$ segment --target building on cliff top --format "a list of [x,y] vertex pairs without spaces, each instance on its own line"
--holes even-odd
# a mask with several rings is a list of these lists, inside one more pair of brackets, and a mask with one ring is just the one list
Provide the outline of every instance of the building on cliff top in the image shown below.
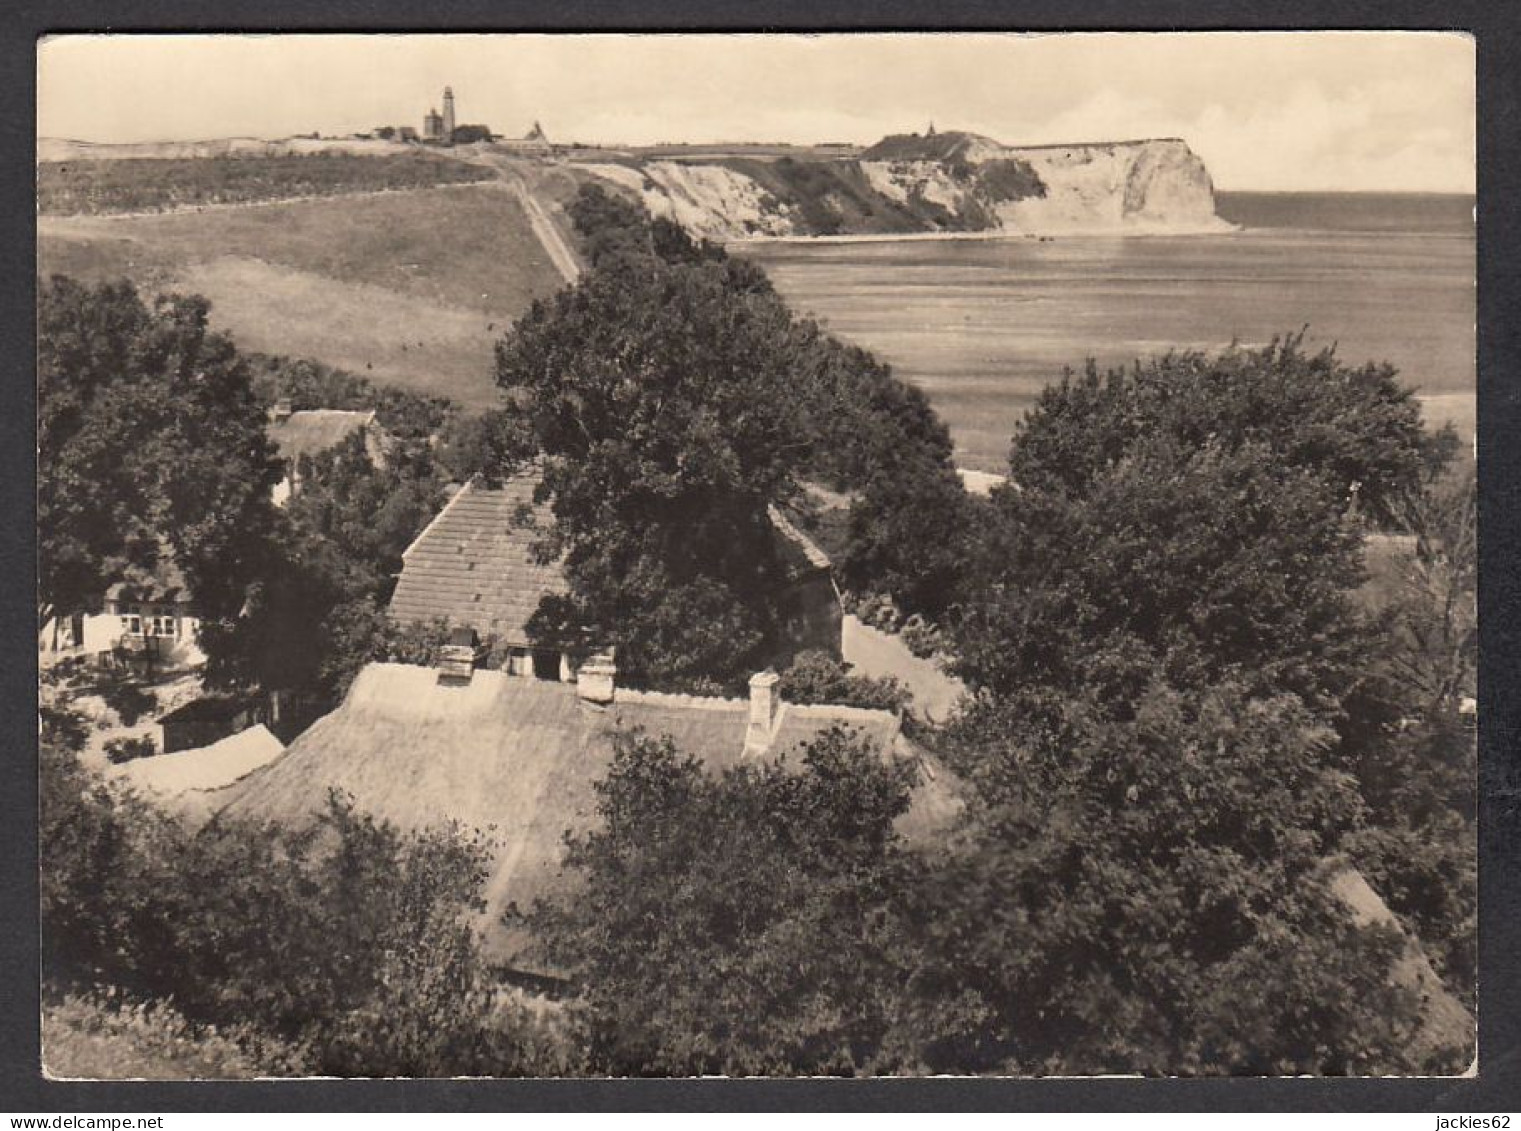
[[[553,522],[547,505],[534,503],[535,477],[524,473],[491,487],[476,478],[462,487],[403,554],[403,568],[389,606],[391,618],[401,623],[444,621],[454,628],[468,628],[507,652],[506,668],[511,674],[570,681],[579,658],[534,645],[527,626],[543,597],[569,591],[560,563],[538,563],[532,549],[538,531]],[[840,656],[843,612],[828,557],[773,506],[770,515],[786,570],[784,589],[775,596],[784,616],[783,638],[776,641],[773,660],[780,665],[800,650],[820,650]]]

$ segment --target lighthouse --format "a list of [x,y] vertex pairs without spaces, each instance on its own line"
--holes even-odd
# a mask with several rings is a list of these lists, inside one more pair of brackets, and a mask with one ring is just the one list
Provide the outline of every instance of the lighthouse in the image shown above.
[[452,144],[456,125],[454,98],[451,87],[446,87],[443,94],[442,125],[442,140],[447,144]]

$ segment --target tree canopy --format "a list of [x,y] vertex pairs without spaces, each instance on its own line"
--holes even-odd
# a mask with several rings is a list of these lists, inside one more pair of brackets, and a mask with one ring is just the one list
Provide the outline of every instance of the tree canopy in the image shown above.
[[147,305],[127,283],[87,287],[57,276],[41,288],[38,323],[38,476],[39,598],[44,614],[91,607],[115,581],[145,580],[177,571],[205,619],[235,616],[257,568],[262,538],[273,520],[269,494],[277,473],[248,368],[228,339],[207,329],[208,304],[199,297],[169,296]]
[[[571,595],[544,603],[534,629],[544,641],[575,648],[591,640],[618,645],[620,669],[637,678],[680,685],[708,675],[722,682],[755,668],[774,633],[780,564],[766,508],[796,501],[809,478],[867,492],[853,577],[918,596],[936,589],[944,551],[920,571],[914,545],[888,550],[898,533],[920,533],[910,519],[888,534],[864,529],[887,522],[893,502],[924,503],[939,509],[940,522],[924,523],[923,534],[944,541],[947,516],[955,516],[949,436],[922,395],[864,352],[836,341],[811,320],[795,317],[758,269],[600,189],[587,189],[571,207],[594,266],[572,288],[531,308],[497,349],[497,379],[506,396],[498,443],[508,463],[533,461],[555,520],[542,539],[545,557],[563,556]],[[884,479],[939,482],[895,499]]]
[[1313,354],[1303,350],[1302,335],[1288,335],[1258,349],[1234,347],[1214,353],[1176,351],[1101,375],[1091,361],[1085,372],[1047,387],[1017,431],[1010,457],[1010,476],[1024,489],[1086,493],[1111,465],[1148,438],[1167,438],[1185,452],[1216,444],[1229,451],[1252,444],[1263,448],[1284,466],[1311,470],[1348,499],[1354,494],[1374,520],[1387,523],[1430,461],[1451,450],[1451,437],[1424,432],[1414,390],[1398,382],[1396,369],[1387,364],[1345,365],[1332,347]]
[[772,294],[735,290],[725,263],[673,265],[651,258],[636,283],[619,271],[594,271],[547,303],[536,304],[497,349],[498,382],[507,393],[507,426],[522,459],[537,459],[542,494],[551,504],[555,524],[543,536],[546,557],[563,556],[571,597],[542,606],[535,627],[543,639],[576,648],[591,640],[618,646],[620,668],[637,677],[682,681],[708,675],[720,679],[752,670],[772,636],[784,566],[766,508],[798,494],[798,469],[810,443],[788,362],[798,344],[787,310]]
[[208,679],[214,683],[300,690],[331,702],[339,696],[365,660],[387,658],[394,640],[385,623],[383,608],[400,571],[402,553],[442,504],[442,489],[425,448],[404,449],[376,467],[361,438],[355,434],[330,450],[302,459],[302,487],[281,511],[246,608],[236,621],[203,631],[209,649]]
[[[1400,940],[1356,928],[1322,882],[1336,854],[1428,893],[1408,897],[1388,884],[1392,906],[1435,944],[1438,968],[1463,920],[1461,817],[1426,816],[1382,782],[1417,732],[1402,724],[1396,685],[1379,674],[1389,635],[1359,604],[1368,519],[1392,523],[1438,462],[1410,397],[1387,367],[1342,368],[1329,353],[1306,359],[1293,340],[1260,350],[1168,356],[1101,379],[1094,370],[1049,389],[1013,438],[1009,483],[992,494],[951,627],[958,670],[974,693],[946,736],[946,755],[974,786],[972,818],[922,921],[933,925],[927,952],[951,966],[934,976],[973,988],[982,1049],[1055,1070],[1335,1072],[1460,1066],[1466,1050],[1412,1047],[1419,1009],[1409,987],[1387,977]],[[1447,965],[1460,995],[1461,965]]]
[[1185,693],[1157,679],[1142,694],[1122,721],[1096,692],[1070,704],[1059,728],[1017,712],[980,720],[964,737],[1000,771],[974,769],[978,807],[914,918],[926,930],[924,994],[931,1002],[961,998],[964,1010],[944,1037],[953,1062],[975,1055],[983,1068],[1015,1063],[1021,1071],[1186,1073],[1342,1073],[1413,1068],[1406,1045],[1420,1010],[1413,989],[1390,984],[1387,972],[1403,941],[1391,932],[1358,929],[1324,888],[1323,860],[1363,811],[1355,781],[1327,757],[1336,737],[1292,696],[1258,697],[1229,682]]
[[596,1072],[622,1074],[850,1074],[880,1063],[892,1029],[905,960],[891,906],[905,852],[892,823],[907,808],[913,771],[907,764],[884,764],[839,730],[807,747],[796,766],[773,763],[740,766],[715,778],[664,740],[624,734],[607,776],[597,785],[600,827],[569,842],[566,863],[573,882],[562,898],[538,905],[529,917],[548,959],[583,990],[578,1026]]

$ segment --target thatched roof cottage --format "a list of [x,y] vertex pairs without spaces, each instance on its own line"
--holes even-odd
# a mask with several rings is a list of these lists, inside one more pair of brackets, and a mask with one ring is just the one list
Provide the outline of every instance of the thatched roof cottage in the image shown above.
[[890,712],[839,706],[790,704],[776,693],[776,676],[768,671],[752,679],[749,700],[660,694],[621,689],[606,659],[586,667],[576,685],[517,678],[505,672],[479,670],[463,681],[432,667],[379,663],[364,667],[341,707],[312,726],[277,759],[227,790],[221,813],[298,827],[319,812],[331,788],[351,793],[358,807],[405,829],[436,827],[454,821],[486,831],[495,844],[483,931],[489,954],[504,967],[524,969],[523,939],[499,921],[509,904],[525,907],[566,881],[560,874],[564,832],[588,830],[596,820],[594,783],[607,773],[618,732],[637,728],[654,737],[667,736],[714,773],[747,761],[800,757],[801,748],[832,728],[843,728],[881,756],[913,759],[920,778],[911,809],[900,820],[900,830],[912,840],[925,841],[947,826],[962,806],[950,776],[902,733],[900,718]]

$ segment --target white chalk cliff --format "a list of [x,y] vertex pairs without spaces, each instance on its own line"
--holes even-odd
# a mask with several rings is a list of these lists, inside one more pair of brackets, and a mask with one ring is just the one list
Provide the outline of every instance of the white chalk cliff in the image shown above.
[[948,232],[998,234],[1126,234],[1224,231],[1231,226],[1216,215],[1212,180],[1202,160],[1179,138],[1030,147],[1008,146],[976,134],[955,133],[889,138],[863,152],[858,159],[821,158],[755,173],[757,163],[727,162],[722,158],[647,161],[639,164],[587,163],[579,167],[638,196],[652,214],[677,220],[695,235],[717,240]]
[[1165,139],[1101,144],[1012,148],[1004,152],[1027,162],[1046,186],[1046,194],[999,206],[999,218],[1004,228],[1024,232],[1052,232],[1077,230],[1146,231],[1201,231],[1226,230],[1231,226],[1216,215],[1212,180],[1203,162],[1181,139]]

